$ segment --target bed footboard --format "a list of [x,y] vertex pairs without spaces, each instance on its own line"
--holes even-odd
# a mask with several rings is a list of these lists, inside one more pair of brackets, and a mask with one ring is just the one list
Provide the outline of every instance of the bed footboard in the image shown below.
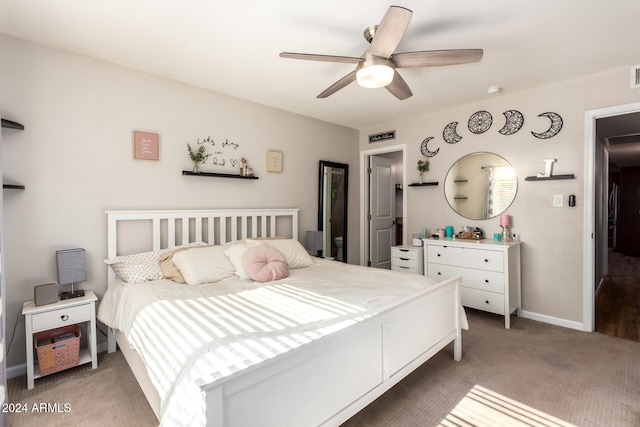
[[442,282],[417,297],[399,306],[361,322],[357,325],[334,334],[214,383],[200,385],[206,396],[207,425],[216,427],[257,425],[288,426],[310,425],[338,426],[362,409],[438,352],[453,342],[454,360],[459,361],[462,355],[461,344],[461,331],[460,278],[456,277]]

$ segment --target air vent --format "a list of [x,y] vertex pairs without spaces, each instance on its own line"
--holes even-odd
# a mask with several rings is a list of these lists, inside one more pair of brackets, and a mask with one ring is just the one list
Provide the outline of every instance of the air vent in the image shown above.
[[627,135],[614,136],[605,138],[607,144],[611,146],[616,145],[636,143],[640,143],[640,134],[631,134]]
[[631,89],[635,89],[640,88],[640,64],[636,65],[631,68],[630,79],[630,85]]

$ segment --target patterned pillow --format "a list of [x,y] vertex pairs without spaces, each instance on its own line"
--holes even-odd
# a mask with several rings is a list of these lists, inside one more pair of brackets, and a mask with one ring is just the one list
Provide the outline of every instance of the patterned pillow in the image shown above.
[[268,282],[279,279],[286,278],[289,274],[289,270],[286,258],[278,249],[267,245],[256,245],[248,248],[244,254],[243,259],[243,268],[247,275],[252,279],[258,282]]
[[124,282],[131,284],[154,280],[161,280],[164,276],[160,266],[159,258],[163,254],[181,248],[208,245],[204,242],[195,242],[173,248],[169,248],[158,251],[152,251],[123,256],[119,256],[109,259],[104,260],[104,263],[111,266],[117,277]]
[[104,260],[105,264],[110,265],[118,278],[127,283],[139,283],[151,280],[158,280],[164,278],[159,265],[159,260],[160,251],[151,251],[125,256],[120,256],[110,259]]

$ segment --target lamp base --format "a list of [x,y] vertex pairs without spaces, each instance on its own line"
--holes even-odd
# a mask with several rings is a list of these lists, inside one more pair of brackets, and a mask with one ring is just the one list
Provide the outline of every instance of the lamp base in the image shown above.
[[513,240],[510,234],[510,231],[509,226],[501,226],[502,228],[501,238],[500,241],[505,242],[512,242]]
[[83,297],[86,295],[85,294],[84,290],[73,290],[69,292],[64,292],[60,294],[60,299],[63,300],[75,298],[79,297]]

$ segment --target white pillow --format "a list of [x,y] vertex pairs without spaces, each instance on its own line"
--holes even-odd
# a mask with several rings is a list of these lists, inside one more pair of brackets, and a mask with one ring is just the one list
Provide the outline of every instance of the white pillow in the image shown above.
[[245,271],[243,265],[243,258],[245,254],[249,247],[248,243],[235,243],[226,247],[224,252],[235,269],[235,274],[242,279],[250,279],[250,278]]
[[224,253],[226,247],[217,245],[200,248],[195,248],[189,249],[176,253],[173,257],[173,262],[182,274],[187,284],[193,285],[216,282],[235,274],[234,267]]
[[263,243],[275,248],[279,250],[285,257],[287,261],[289,269],[304,268],[312,266],[314,263],[313,259],[299,241],[292,239],[270,239],[260,240],[246,239],[247,244],[252,245]]

